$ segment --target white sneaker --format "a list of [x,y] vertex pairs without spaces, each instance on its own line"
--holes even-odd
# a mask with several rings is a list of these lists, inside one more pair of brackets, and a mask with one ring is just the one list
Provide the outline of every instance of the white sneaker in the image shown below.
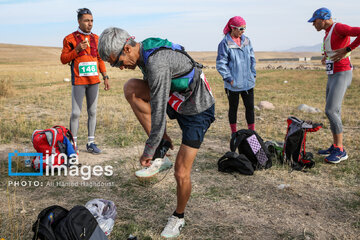
[[168,219],[168,220],[167,224],[161,234],[161,237],[168,238],[174,238],[179,236],[180,234],[181,229],[185,226],[185,222],[184,218],[179,218],[173,215]]
[[153,176],[160,172],[170,168],[174,165],[173,164],[166,156],[163,158],[157,158],[154,160],[152,162],[151,166],[147,167],[144,168],[135,172],[135,175],[140,178],[148,178]]

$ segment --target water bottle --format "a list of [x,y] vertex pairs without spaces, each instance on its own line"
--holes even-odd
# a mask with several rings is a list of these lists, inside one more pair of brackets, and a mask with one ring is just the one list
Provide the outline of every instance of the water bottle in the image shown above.
[[[31,163],[30,156],[25,156],[24,159],[25,167],[31,167]],[[28,153],[28,148],[25,148],[25,153]]]

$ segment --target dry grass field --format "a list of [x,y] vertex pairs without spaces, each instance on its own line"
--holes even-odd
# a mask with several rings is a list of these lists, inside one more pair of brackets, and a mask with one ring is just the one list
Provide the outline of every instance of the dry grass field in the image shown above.
[[[186,212],[186,224],[180,239],[359,239],[360,233],[360,107],[360,69],[355,67],[352,84],[347,92],[342,111],[345,138],[344,143],[349,154],[349,159],[337,165],[326,164],[321,157],[315,154],[318,149],[330,146],[332,138],[328,120],[324,112],[326,77],[324,70],[258,70],[255,92],[255,105],[264,100],[274,103],[275,110],[256,110],[256,130],[264,140],[283,141],[286,131],[286,119],[291,115],[306,120],[324,123],[323,129],[307,135],[307,150],[314,153],[316,163],[315,167],[306,172],[291,171],[286,165],[275,163],[273,167],[265,171],[258,171],[252,176],[233,174],[224,174],[217,171],[217,161],[229,148],[230,131],[227,116],[227,102],[221,77],[213,67],[204,70],[216,97],[216,120],[209,130],[193,166],[192,176],[193,190]],[[111,69],[107,64],[112,90],[105,92],[101,84],[97,112],[96,142],[104,152],[97,156],[84,152],[87,136],[87,109],[82,110],[79,133],[80,162],[85,165],[111,165],[115,169],[112,177],[101,176],[85,181],[78,176],[8,177],[8,153],[16,150],[23,151],[25,147],[32,149],[31,135],[34,130],[48,128],[54,125],[68,126],[71,108],[71,83],[62,80],[71,76],[69,66],[61,64],[59,60],[61,49],[0,44],[0,237],[7,240],[32,239],[31,227],[39,212],[45,207],[56,204],[69,209],[76,205],[82,205],[93,198],[104,198],[115,202],[118,214],[113,231],[110,236],[111,240],[126,239],[131,233],[141,239],[160,239],[159,234],[176,205],[176,185],[172,169],[161,173],[150,182],[139,182],[133,174],[140,166],[138,162],[146,136],[123,96],[123,84],[131,77],[141,77],[140,71]],[[174,160],[181,141],[179,128],[176,122],[169,120],[167,128],[175,146],[169,159]],[[215,66],[216,52],[192,52],[193,58],[209,66]],[[313,114],[301,112],[296,108],[303,103],[321,109],[322,113]],[[238,128],[246,128],[244,108],[240,103],[238,115]],[[294,56],[290,53],[256,53],[258,58]],[[81,183],[87,186],[57,186],[58,183]],[[360,65],[359,52],[354,52],[353,59],[355,66]],[[92,182],[109,183],[110,186],[90,186]],[[12,186],[13,181],[25,182],[26,186]],[[27,171],[20,162],[15,168],[21,171]],[[288,184],[287,188],[279,189],[279,184]],[[39,182],[41,186],[34,186],[34,182]]]

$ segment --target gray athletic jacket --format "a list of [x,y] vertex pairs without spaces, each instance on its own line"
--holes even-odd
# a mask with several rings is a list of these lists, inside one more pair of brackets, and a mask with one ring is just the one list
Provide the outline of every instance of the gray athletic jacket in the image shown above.
[[[151,129],[149,137],[145,145],[143,156],[152,157],[164,134],[166,126],[166,110],[169,97],[172,77],[173,78],[180,76],[190,71],[194,67],[191,61],[185,54],[169,49],[165,49],[158,51],[149,57],[145,66],[141,59],[138,65],[142,69],[144,76],[144,80],[148,82],[150,90],[151,120]],[[200,113],[206,110],[213,105],[215,101],[211,93],[208,89],[205,82],[200,79],[200,76],[193,79],[197,79],[196,84],[190,96],[186,96],[184,101],[179,108],[178,113],[186,115],[192,115]],[[198,76],[203,72],[197,67],[195,73]],[[142,45],[140,51],[142,58]]]

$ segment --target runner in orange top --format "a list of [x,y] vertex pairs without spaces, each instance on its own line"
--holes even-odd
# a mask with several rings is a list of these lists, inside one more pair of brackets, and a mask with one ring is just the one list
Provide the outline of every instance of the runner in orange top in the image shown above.
[[71,68],[72,90],[72,112],[70,120],[70,129],[74,136],[75,144],[77,143],[77,135],[80,115],[84,96],[86,95],[88,116],[88,142],[86,146],[88,152],[96,154],[100,153],[101,151],[96,145],[94,141],[95,137],[96,119],[96,110],[100,80],[99,77],[99,72],[101,73],[104,81],[105,90],[109,90],[109,78],[106,73],[106,68],[104,63],[99,56],[97,47],[98,43],[98,36],[92,33],[91,31],[93,24],[93,17],[91,11],[85,7],[77,11],[78,15],[78,20],[79,26],[78,30],[65,37],[63,41],[63,47],[61,57],[61,62],[64,64],[69,64]]

